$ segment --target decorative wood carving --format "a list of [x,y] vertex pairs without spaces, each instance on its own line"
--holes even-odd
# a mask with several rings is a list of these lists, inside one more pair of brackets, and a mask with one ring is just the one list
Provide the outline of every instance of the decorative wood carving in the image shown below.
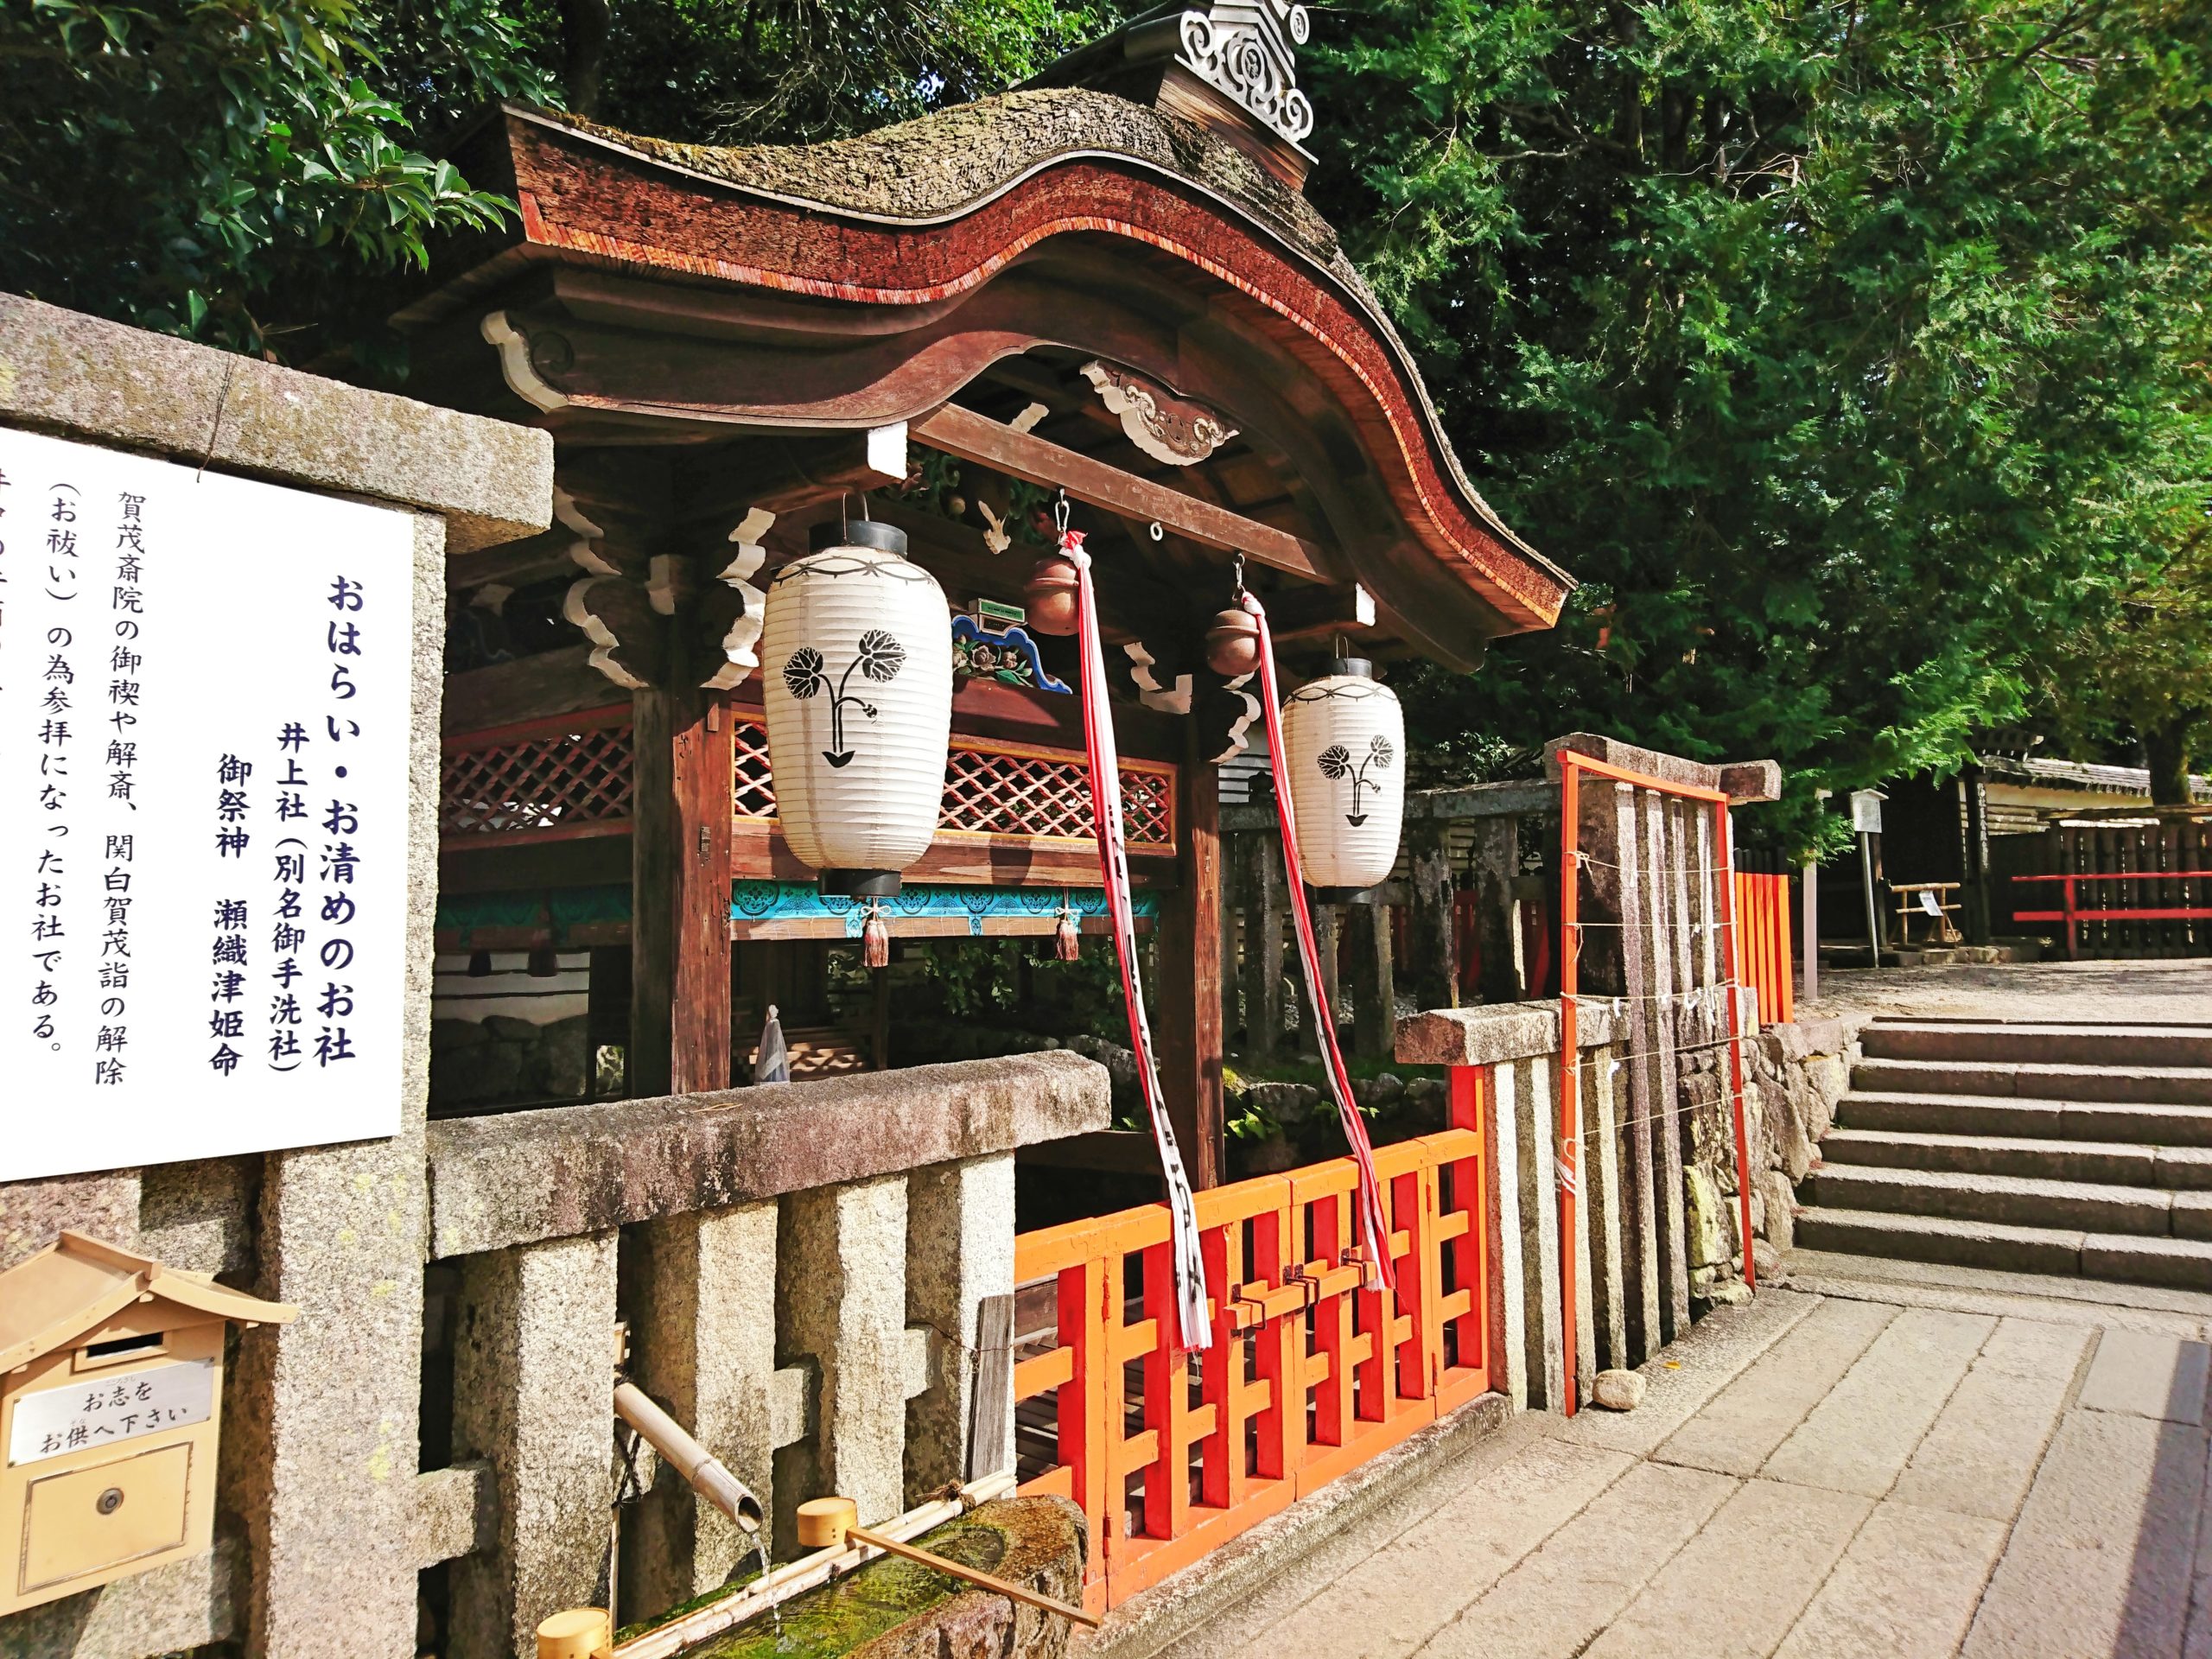
[[702,683],[711,689],[728,689],[739,684],[760,665],[757,650],[766,594],[749,580],[761,570],[766,554],[762,540],[773,523],[776,514],[755,506],[728,535],[735,551],[727,564],[713,576],[721,594],[709,590],[716,607],[726,607],[729,598],[736,601],[735,613],[730,616],[719,642],[723,662]]
[[756,670],[764,594],[748,580],[758,574],[766,556],[761,541],[776,515],[754,508],[728,535],[735,550],[703,555],[659,554],[651,556],[642,582],[618,574],[588,575],[572,584],[563,601],[563,615],[592,641],[589,664],[617,686],[633,690],[691,682],[709,691],[733,689]]
[[1311,23],[1304,6],[1284,0],[1217,0],[1208,10],[1185,11],[1179,19],[1179,61],[1293,144],[1300,143],[1313,130],[1315,115],[1311,102],[1296,86],[1294,46],[1307,41]]
[[1126,642],[1122,647],[1131,663],[1130,677],[1137,688],[1140,702],[1147,707],[1170,715],[1187,715],[1192,710],[1193,677],[1180,652],[1171,646],[1154,646],[1141,639]]
[[1206,406],[1182,397],[1130,370],[1099,359],[1084,365],[1080,372],[1096,389],[1107,409],[1119,416],[1124,434],[1143,453],[1166,464],[1185,467],[1205,460],[1237,432]]
[[1262,715],[1262,706],[1257,697],[1246,689],[1254,677],[1248,675],[1222,684],[1206,695],[1198,710],[1198,752],[1215,766],[1222,765],[1249,748],[1248,729]]

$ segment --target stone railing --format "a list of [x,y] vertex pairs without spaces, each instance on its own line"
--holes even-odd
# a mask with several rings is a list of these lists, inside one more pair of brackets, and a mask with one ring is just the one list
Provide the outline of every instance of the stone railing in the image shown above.
[[[1573,1334],[1578,1393],[1585,1400],[1598,1370],[1640,1366],[1714,1304],[1740,1300],[1746,1292],[1726,1045],[1668,1043],[1656,1109],[1639,1120],[1630,1075],[1643,1063],[1634,1020],[1609,998],[1582,999],[1577,1022],[1580,1140]],[[1421,1013],[1398,1026],[1398,1060],[1471,1069],[1481,1074],[1489,1170],[1491,1384],[1519,1407],[1559,1408],[1566,1363],[1559,1159],[1561,1003],[1554,999]],[[1850,1031],[1837,1020],[1758,1026],[1756,995],[1739,992],[1755,1269],[1764,1274],[1790,1244],[1793,1180],[1803,1175],[1843,1085]]]
[[1010,1447],[1012,1395],[977,1403],[979,1308],[1014,1292],[1014,1147],[1102,1127],[1108,1118],[1108,1074],[1070,1052],[1046,1053],[793,1084],[434,1123],[429,1139],[432,1308],[426,1398],[450,1394],[449,1423],[425,1414],[425,1462],[445,1461],[417,1477],[412,1554],[418,1568],[450,1560],[444,1655],[472,1659],[525,1652],[541,1617],[606,1597],[612,1567],[623,1618],[653,1613],[723,1583],[752,1547],[733,1522],[642,1453],[643,1497],[622,1511],[617,1560],[613,1407],[618,1323],[627,1330],[627,1373],[759,1496],[772,1517],[775,1553],[793,1554],[792,1512],[801,1499],[835,1491],[857,1500],[864,1523],[889,1518],[970,1469],[970,1436]]

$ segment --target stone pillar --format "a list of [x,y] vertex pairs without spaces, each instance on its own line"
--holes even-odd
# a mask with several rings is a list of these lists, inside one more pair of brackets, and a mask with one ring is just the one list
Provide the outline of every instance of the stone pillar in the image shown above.
[[1474,988],[1485,1003],[1519,1001],[1524,990],[1520,945],[1520,909],[1516,890],[1520,868],[1517,817],[1502,817],[1477,820],[1471,856],[1479,957]]
[[1411,893],[1408,918],[1407,979],[1417,1005],[1425,1009],[1459,1007],[1459,993],[1454,914],[1454,882],[1446,839],[1447,824],[1425,817],[1411,820],[1405,826]]
[[1521,1251],[1528,1404],[1557,1409],[1560,1405],[1563,1330],[1559,1300],[1561,1279],[1556,1154],[1557,1101],[1552,1088],[1556,1065],[1549,1059],[1534,1057],[1511,1065],[1516,1098],[1511,1126],[1516,1142],[1516,1172],[1522,1242]]
[[[775,1361],[775,1300],[778,1206],[763,1202],[666,1217],[636,1229],[636,1271],[624,1274],[633,1294],[631,1332],[632,1378],[772,1510],[771,1402]],[[624,1518],[622,1581],[623,1619],[651,1615],[722,1584],[753,1549],[743,1530],[663,1463],[648,1495]]]
[[1517,1120],[1522,1106],[1516,1071],[1510,1064],[1488,1066],[1490,1108],[1484,1122],[1485,1156],[1491,1174],[1487,1194],[1490,1332],[1489,1351],[1493,1357],[1491,1384],[1519,1411],[1530,1404],[1528,1354],[1521,1145]]
[[264,1166],[258,1220],[258,1293],[302,1307],[298,1321],[242,1335],[223,1449],[255,1563],[245,1628],[249,1654],[345,1652],[350,1659],[409,1659],[415,1649],[416,1577],[409,1535],[418,1446],[427,1189],[424,1148],[432,938],[435,904],[444,549],[442,520],[416,517],[407,938],[401,1126],[394,1138],[269,1154]]
[[1243,979],[1244,989],[1245,1053],[1256,1061],[1271,1060],[1281,1044],[1282,1016],[1283,921],[1286,912],[1285,876],[1279,841],[1272,831],[1246,836],[1249,875],[1243,932]]
[[906,1363],[907,1178],[898,1175],[794,1193],[785,1198],[776,1285],[785,1353],[812,1357],[820,1376],[815,1433],[777,1455],[776,1554],[785,1557],[798,1551],[792,1511],[804,1498],[833,1493],[854,1499],[862,1524],[878,1523],[903,1511],[905,1486],[903,1448],[907,1400]]
[[1395,1035],[1395,991],[1392,961],[1391,912],[1388,906],[1376,903],[1349,906],[1344,912],[1351,941],[1354,1018],[1353,1051],[1361,1058],[1389,1060],[1393,1055]]
[[988,1375],[997,1398],[983,1401],[980,1408],[995,1416],[996,1444],[1012,1448],[1014,1406],[1007,1357],[986,1368],[979,1350],[978,1312],[983,1299],[1014,1295],[1014,1171],[1010,1153],[917,1170],[908,1179],[906,1278],[908,1321],[930,1333],[930,1388],[906,1403],[905,1461],[906,1504],[918,1504],[929,1491],[969,1473],[968,1456],[978,1378]]
[[1624,1242],[1627,1233],[1626,1203],[1622,1187],[1624,1165],[1619,1097],[1616,1085],[1621,1071],[1618,1048],[1609,1044],[1587,1052],[1582,1094],[1581,1192],[1588,1211],[1587,1233],[1592,1243],[1592,1330],[1605,1368],[1631,1368],[1636,1362],[1629,1351],[1626,1311],[1631,1292],[1624,1277]]
[[[450,1659],[502,1659],[532,1651],[537,1623],[560,1608],[597,1602],[611,1531],[617,1235],[603,1232],[489,1252],[463,1259],[454,1342],[453,1450],[455,1461],[481,1457],[492,1465],[497,1493],[497,1539],[493,1548],[459,1559],[452,1565]],[[297,1651],[340,1652],[319,1642]]]

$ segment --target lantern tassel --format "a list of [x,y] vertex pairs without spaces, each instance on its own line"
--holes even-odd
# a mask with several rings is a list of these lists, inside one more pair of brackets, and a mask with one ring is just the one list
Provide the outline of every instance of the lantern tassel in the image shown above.
[[872,969],[887,967],[889,960],[889,933],[880,905],[870,902],[861,931],[863,966]]
[[1108,912],[1116,949],[1141,1090],[1159,1154],[1171,1220],[1170,1258],[1178,1322],[1178,1346],[1185,1351],[1207,1350],[1215,1341],[1208,1309],[1205,1264],[1198,1232],[1194,1197],[1168,1116],[1144,1006],[1137,960],[1134,914],[1124,841],[1119,769],[1089,555],[1081,550],[1082,533],[1066,530],[1065,499],[1060,505],[1061,545],[1077,573],[1077,621],[1082,708],[1095,827]]
[[1317,1036],[1343,1129],[1357,1168],[1359,1230],[1369,1282],[1395,1290],[1395,1267],[1387,1244],[1391,1232],[1384,1214],[1370,1142],[1357,1106],[1338,1040],[1333,1014],[1325,992],[1319,950],[1297,845],[1295,819],[1281,715],[1281,703],[1266,614],[1260,601],[1240,586],[1239,602],[1255,618],[1258,640],[1257,659],[1277,814],[1299,955],[1318,1029]]

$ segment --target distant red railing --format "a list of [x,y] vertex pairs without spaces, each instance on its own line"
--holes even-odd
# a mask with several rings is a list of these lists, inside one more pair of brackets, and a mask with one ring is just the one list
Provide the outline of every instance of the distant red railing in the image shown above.
[[1794,986],[1790,913],[1790,878],[1785,874],[1738,871],[1734,876],[1738,935],[1740,982],[1756,989],[1761,1024],[1787,1023],[1794,1019]]
[[1094,1611],[1119,1604],[1488,1389],[1483,1073],[1467,1067],[1452,1071],[1452,1128],[1376,1149],[1398,1274],[1395,1292],[1366,1288],[1353,1238],[1357,1170],[1349,1157],[1196,1195],[1213,1321],[1213,1346],[1194,1354],[1176,1346],[1168,1210],[1159,1204],[1020,1235],[1016,1241],[1016,1281],[1048,1287],[1050,1329],[1026,1338],[1014,1378],[1017,1402],[1052,1399],[1049,1414],[1023,1414],[1049,1437],[1050,1452],[1025,1459],[1025,1491],[1065,1495],[1085,1510],[1093,1539],[1084,1599]]
[[[2080,930],[2084,925],[2139,921],[2212,921],[2212,905],[2192,904],[2124,906],[2101,902],[2113,894],[2094,890],[2085,903],[2080,889],[2085,885],[2095,889],[2100,884],[2144,881],[2181,883],[2212,880],[2212,872],[2196,870],[2145,870],[2015,874],[2010,878],[2015,883],[2061,883],[2061,908],[2050,910],[2012,910],[2014,923],[2059,922],[2064,925],[2066,953],[2070,960],[2080,954]],[[2185,899],[2192,895],[2185,890],[2179,895]],[[2194,897],[2208,896],[2200,888]]]

